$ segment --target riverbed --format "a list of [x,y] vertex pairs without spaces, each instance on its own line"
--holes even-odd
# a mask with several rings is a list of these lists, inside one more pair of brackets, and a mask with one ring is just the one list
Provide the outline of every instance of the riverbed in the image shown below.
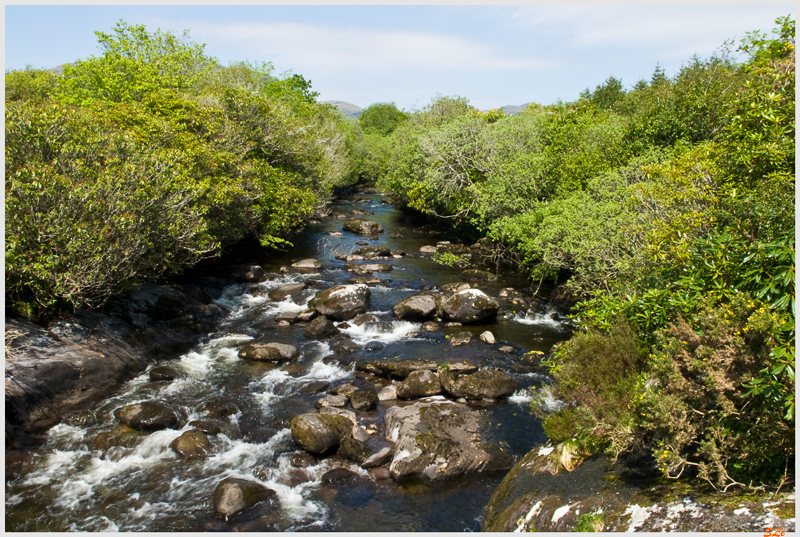
[[[97,404],[85,425],[60,424],[49,430],[43,447],[20,456],[12,480],[6,483],[6,530],[17,531],[478,531],[487,502],[506,472],[480,473],[440,483],[413,480],[399,483],[363,469],[340,456],[318,457],[307,455],[294,442],[288,425],[294,416],[315,410],[315,402],[336,386],[350,382],[359,387],[377,382],[355,370],[358,361],[381,359],[416,359],[440,361],[465,358],[506,372],[518,383],[516,393],[495,403],[469,403],[488,417],[484,439],[503,445],[518,459],[545,438],[540,421],[530,413],[532,391],[551,382],[544,368],[521,364],[520,358],[533,351],[549,352],[553,344],[570,336],[569,322],[544,304],[522,310],[504,303],[497,318],[482,324],[425,331],[420,323],[397,320],[391,308],[403,299],[459,280],[463,269],[446,267],[419,253],[421,246],[436,244],[441,238],[415,228],[404,216],[375,193],[357,201],[337,201],[332,209],[353,219],[353,209],[374,213],[362,217],[381,223],[385,232],[374,237],[341,231],[344,219],[329,216],[309,225],[288,250],[266,256],[256,251],[250,261],[279,276],[260,283],[230,285],[216,301],[230,312],[193,350],[152,366],[170,366],[180,377],[169,383],[150,381],[149,369]],[[329,341],[308,339],[299,325],[279,326],[275,319],[282,313],[304,311],[318,290],[345,283],[354,276],[336,256],[357,251],[360,241],[412,254],[384,260],[393,270],[374,274],[382,281],[370,285],[370,310],[381,322],[360,326],[338,325],[362,349],[345,357],[336,356]],[[124,405],[151,400],[163,400],[182,411],[185,427],[135,435],[109,449],[96,449],[96,437],[119,426],[113,412]],[[277,492],[278,509],[230,521],[215,517],[212,496],[216,484],[230,476],[255,481]],[[201,460],[181,460],[168,446],[190,427],[191,420],[221,419],[229,426],[220,434],[210,435],[211,455]],[[287,365],[242,360],[237,353],[246,343],[275,342],[295,345],[300,351],[299,360]],[[495,281],[471,284],[497,299],[507,287],[525,291],[529,284],[521,274],[503,274]],[[383,413],[404,401],[381,402],[376,410],[357,412],[360,422],[382,434]],[[307,283],[310,288],[279,303],[268,298],[269,291],[291,283]],[[325,267],[320,273],[304,274],[280,270],[302,259],[318,259]],[[341,483],[322,482],[327,471],[341,467],[357,474],[357,479]],[[475,336],[469,344],[453,348],[449,336],[465,330]],[[490,330],[498,342],[488,345],[477,337]]]

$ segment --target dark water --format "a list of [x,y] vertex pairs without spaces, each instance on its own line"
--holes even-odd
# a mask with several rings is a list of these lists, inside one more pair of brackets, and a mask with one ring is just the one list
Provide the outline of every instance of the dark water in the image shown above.
[[[482,514],[503,473],[482,474],[435,485],[418,482],[398,483],[378,478],[337,456],[314,459],[302,469],[291,466],[300,451],[292,441],[288,423],[296,415],[314,410],[314,401],[325,393],[312,393],[322,383],[338,384],[353,380],[361,387],[369,380],[355,373],[353,363],[336,361],[328,344],[304,338],[301,327],[275,327],[274,318],[282,311],[303,311],[308,300],[320,289],[345,282],[354,275],[343,270],[344,263],[333,256],[354,251],[359,240],[417,254],[421,245],[436,244],[438,237],[416,232],[403,221],[402,214],[373,195],[367,203],[340,202],[333,210],[347,213],[356,207],[376,213],[368,218],[380,222],[386,231],[375,240],[345,232],[338,237],[326,233],[341,230],[344,220],[328,218],[308,228],[289,252],[266,259],[252,259],[271,271],[303,258],[319,258],[327,269],[316,275],[291,274],[260,284],[231,285],[218,302],[232,309],[230,315],[194,350],[165,363],[180,371],[184,377],[169,384],[149,382],[147,370],[95,408],[96,424],[80,427],[60,424],[49,431],[47,444],[15,466],[15,478],[6,484],[6,529],[10,531],[267,531],[479,531]],[[427,256],[390,259],[395,270],[377,276],[387,281],[371,287],[370,310],[389,326],[344,329],[358,344],[377,343],[381,350],[359,352],[348,357],[357,360],[395,357],[440,360],[465,357],[508,371],[518,383],[520,390],[502,403],[478,408],[490,418],[486,439],[506,442],[515,455],[521,456],[544,437],[540,422],[529,413],[530,391],[548,380],[541,369],[519,366],[520,355],[531,350],[545,351],[568,335],[567,327],[544,312],[509,311],[488,325],[423,332],[419,323],[400,322],[390,312],[395,303],[424,289],[458,281],[459,270],[438,265]],[[117,426],[112,411],[124,405],[152,399],[164,400],[183,410],[189,419],[206,419],[215,408],[233,408],[227,417],[235,433],[210,436],[214,455],[199,461],[181,461],[167,446],[188,427],[138,435],[132,443],[112,448],[104,455],[94,449],[94,437]],[[216,484],[227,476],[259,481],[277,492],[281,508],[226,522],[214,517],[211,497]],[[292,343],[301,350],[300,360],[287,366],[241,361],[236,354],[244,344],[255,341]],[[293,300],[275,303],[267,298],[268,291],[288,282],[320,281]],[[499,345],[489,346],[475,338],[468,346],[451,348],[446,335],[469,329],[476,336],[485,330],[493,331]],[[359,474],[357,481],[333,486],[322,482],[321,476],[334,467],[345,467]],[[478,287],[496,297],[503,287],[528,285],[521,276],[506,276]],[[357,413],[361,424],[375,424],[380,432],[384,411],[396,403],[382,402],[377,410]],[[511,356],[496,350],[502,343],[515,347]],[[389,238],[391,233],[402,233],[402,238]]]

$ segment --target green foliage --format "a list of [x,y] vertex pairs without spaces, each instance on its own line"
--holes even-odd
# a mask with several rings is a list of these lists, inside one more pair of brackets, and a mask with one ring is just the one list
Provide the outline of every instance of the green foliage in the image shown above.
[[574,530],[576,532],[598,532],[603,530],[604,522],[604,518],[602,513],[584,513],[578,517]]
[[5,77],[5,98],[7,103],[15,101],[42,102],[50,97],[57,84],[57,77],[53,72],[45,70],[35,69],[30,66],[26,66],[24,70],[6,72]]
[[222,69],[185,35],[178,37],[119,22],[112,35],[98,33],[103,55],[66,68],[63,78],[31,70],[6,74],[13,90],[6,108],[6,295],[15,311],[32,318],[51,314],[62,308],[95,307],[136,281],[176,272],[248,236],[256,236],[264,246],[279,246],[327,201],[333,186],[351,180],[353,131],[331,107],[317,104],[309,82],[299,75],[273,76],[271,64],[237,63]]
[[375,134],[386,137],[397,128],[400,123],[406,119],[407,115],[396,107],[394,103],[375,103],[363,110],[358,120],[363,131],[366,135]]
[[433,261],[439,264],[450,267],[457,266],[462,264],[467,265],[467,260],[460,256],[454,254],[450,252],[436,252],[432,258]]
[[611,76],[601,85],[597,86],[594,92],[585,91],[581,95],[599,108],[606,109],[611,109],[614,105],[625,97],[625,92],[621,80],[615,78]]
[[74,104],[86,104],[99,101],[130,103],[140,101],[147,95],[164,89],[182,91],[189,90],[205,73],[214,68],[216,61],[203,54],[203,46],[190,42],[186,30],[181,37],[158,31],[150,34],[143,25],[130,25],[120,20],[111,34],[96,32],[103,55],[80,61],[65,67],[63,77],[58,86],[59,97],[62,102]]

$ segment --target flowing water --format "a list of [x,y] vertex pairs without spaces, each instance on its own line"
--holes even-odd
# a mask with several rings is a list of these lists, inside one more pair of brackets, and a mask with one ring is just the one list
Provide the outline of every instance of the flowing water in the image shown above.
[[[273,319],[283,311],[303,311],[317,290],[345,282],[352,276],[334,256],[357,249],[357,240],[417,254],[421,245],[435,244],[438,238],[413,230],[400,213],[371,194],[369,202],[338,202],[334,210],[347,213],[356,207],[376,213],[363,217],[380,222],[386,231],[376,240],[346,232],[336,235],[345,220],[330,218],[309,226],[287,254],[254,260],[272,272],[298,259],[317,258],[326,266],[321,274],[290,274],[259,284],[239,284],[228,287],[218,302],[231,312],[194,350],[157,365],[170,365],[183,375],[169,384],[149,381],[149,370],[129,382],[93,410],[97,421],[83,428],[62,424],[50,429],[45,446],[22,457],[6,487],[6,529],[10,531],[264,531],[479,531],[483,511],[504,472],[485,473],[437,484],[380,479],[337,456],[322,458],[305,457],[292,439],[288,424],[295,415],[313,411],[325,388],[351,381],[363,387],[368,380],[355,372],[354,361],[392,357],[440,360],[460,356],[482,356],[484,363],[511,373],[520,387],[514,395],[494,405],[474,406],[489,415],[486,439],[505,442],[517,457],[545,438],[539,421],[529,413],[532,390],[550,381],[541,368],[519,366],[520,356],[532,350],[548,351],[554,343],[569,336],[569,327],[557,314],[544,311],[502,311],[496,322],[425,332],[420,324],[396,320],[390,309],[403,298],[459,280],[460,271],[434,263],[429,256],[390,258],[394,271],[377,275],[385,281],[371,287],[370,311],[385,322],[342,330],[365,349],[338,361],[327,343],[305,338],[301,327],[277,327]],[[103,452],[94,449],[95,436],[118,426],[112,412],[121,406],[147,400],[163,400],[184,411],[185,428],[138,435]],[[215,517],[211,496],[217,483],[230,476],[259,482],[277,492],[280,509],[226,522]],[[225,434],[209,435],[214,454],[203,460],[179,460],[168,445],[190,427],[188,423],[214,414],[231,424]],[[289,365],[242,361],[236,354],[245,343],[271,341],[292,344],[302,351],[298,361]],[[499,344],[490,347],[476,338],[468,345],[451,349],[447,335],[466,329],[476,335],[491,329]],[[292,299],[273,303],[266,294],[283,284],[306,281],[316,285]],[[329,485],[320,478],[334,467],[345,467],[361,476],[354,484]],[[503,287],[528,285],[519,275],[478,286],[496,298]],[[381,426],[383,414],[394,403],[382,402],[376,410],[358,413],[360,423]],[[515,347],[511,355],[497,351],[500,344]]]

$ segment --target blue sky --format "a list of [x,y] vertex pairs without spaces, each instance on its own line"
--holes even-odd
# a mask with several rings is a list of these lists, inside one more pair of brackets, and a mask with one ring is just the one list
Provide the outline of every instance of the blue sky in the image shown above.
[[737,41],[753,30],[771,31],[775,18],[796,12],[793,4],[776,5],[652,6],[593,5],[589,6],[515,5],[511,6],[265,5],[171,5],[5,5],[5,69],[19,69],[28,64],[45,69],[98,54],[95,30],[110,32],[117,20],[178,33],[188,28],[192,40],[206,44],[205,52],[225,63],[238,60],[271,61],[279,74],[290,70],[310,79],[321,100],[344,100],[363,107],[375,102],[393,102],[407,110],[422,108],[437,94],[467,97],[474,106],[484,109],[535,101],[543,104],[577,99],[582,89],[595,87],[613,74],[629,88],[640,79],[649,79],[658,62],[671,77],[695,54],[707,58],[729,38]]

